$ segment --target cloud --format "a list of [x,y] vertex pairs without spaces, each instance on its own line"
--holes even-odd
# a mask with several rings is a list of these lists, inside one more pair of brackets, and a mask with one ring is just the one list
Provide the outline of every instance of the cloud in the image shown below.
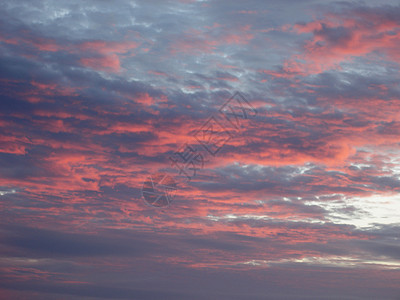
[[[0,205],[2,213],[0,291],[9,298],[53,299],[66,297],[81,298],[152,299],[156,298],[225,299],[307,299],[314,297],[393,299],[399,295],[397,223],[399,180],[399,88],[398,55],[399,7],[387,0],[380,7],[374,3],[326,2],[318,4],[308,1],[248,1],[244,3],[228,1],[122,1],[118,3],[91,1],[86,3],[37,0],[1,4],[0,39]],[[169,173],[177,181],[179,188],[170,207],[158,210],[146,205],[141,197],[142,181],[155,172]],[[210,117],[217,119],[233,135],[213,157],[194,136]],[[188,144],[204,156],[204,163],[190,182],[184,182],[169,157]],[[238,90],[257,110],[256,116],[240,120],[241,128],[235,128],[218,110]],[[367,291],[364,286],[377,287]]]

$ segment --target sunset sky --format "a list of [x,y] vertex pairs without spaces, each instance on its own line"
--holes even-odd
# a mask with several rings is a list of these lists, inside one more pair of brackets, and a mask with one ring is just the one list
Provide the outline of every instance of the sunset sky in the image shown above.
[[[246,1],[216,0],[53,0],[22,0],[0,2],[0,299],[250,299],[400,299],[400,1],[250,0]],[[154,207],[145,202],[142,193],[145,181],[159,174],[168,174],[177,186],[173,200],[168,207]],[[189,181],[171,162],[172,157],[187,147],[202,155],[195,175]],[[222,114],[222,107],[232,96],[245,102],[247,115],[240,120],[240,126]],[[217,132],[220,146],[212,151],[200,142],[210,128]]]

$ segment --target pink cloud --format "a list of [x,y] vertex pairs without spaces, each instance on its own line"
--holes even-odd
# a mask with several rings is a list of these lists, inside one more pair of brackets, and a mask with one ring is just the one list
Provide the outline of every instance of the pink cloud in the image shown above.
[[100,71],[119,72],[121,69],[120,55],[127,55],[129,52],[131,56],[135,54],[131,52],[139,46],[139,44],[133,41],[119,42],[112,42],[97,40],[95,41],[90,41],[84,42],[78,45],[78,48],[82,57],[80,61],[84,66],[92,68]]
[[184,36],[179,38],[172,43],[170,47],[170,51],[172,54],[183,53],[214,53],[220,46],[235,45],[247,45],[254,38],[254,34],[251,31],[251,26],[249,25],[244,26],[234,29],[230,28],[226,28],[219,24],[215,24],[212,26],[205,26],[206,30],[195,30],[193,29],[186,32]]
[[89,57],[81,58],[80,61],[85,67],[89,67],[96,70],[100,71],[104,71],[115,72],[113,73],[119,72],[121,68],[120,63],[120,61],[118,55],[114,54],[109,54],[109,55],[101,57]]
[[356,57],[364,57],[372,54],[376,52],[386,55],[386,57],[398,63],[400,57],[398,49],[400,45],[400,22],[385,19],[377,12],[373,12],[365,13],[356,11],[351,14],[326,14],[324,18],[316,20],[303,24],[297,24],[291,27],[290,31],[300,34],[312,34],[312,38],[306,41],[301,53],[291,56],[293,57],[285,62],[282,72],[269,71],[269,74],[280,77],[290,77],[301,74],[305,75],[319,73],[331,69],[340,69],[340,63],[345,62],[349,62]]

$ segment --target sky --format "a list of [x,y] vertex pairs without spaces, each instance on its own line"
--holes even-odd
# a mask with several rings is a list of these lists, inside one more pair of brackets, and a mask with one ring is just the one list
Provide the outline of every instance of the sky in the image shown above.
[[314,299],[400,299],[400,6],[398,1],[194,0],[84,0],[23,0],[0,2],[0,299]]

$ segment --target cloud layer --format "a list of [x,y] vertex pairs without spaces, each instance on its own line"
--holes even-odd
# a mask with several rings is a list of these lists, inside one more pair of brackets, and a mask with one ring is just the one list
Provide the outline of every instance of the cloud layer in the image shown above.
[[[400,268],[399,219],[400,203],[400,155],[400,88],[399,84],[400,8],[395,1],[374,2],[258,1],[121,1],[117,4],[105,1],[61,1],[36,0],[2,3],[0,27],[0,191],[1,225],[0,290],[5,299],[362,299],[399,299]],[[144,180],[156,172],[164,172],[174,177],[179,187],[171,205],[163,210],[150,207],[143,201],[141,190]],[[186,146],[202,154],[202,160],[189,182],[169,159]],[[237,90],[246,98],[248,118],[230,122],[218,111]],[[211,125],[220,146],[219,151],[207,151],[199,141],[208,139]]]

